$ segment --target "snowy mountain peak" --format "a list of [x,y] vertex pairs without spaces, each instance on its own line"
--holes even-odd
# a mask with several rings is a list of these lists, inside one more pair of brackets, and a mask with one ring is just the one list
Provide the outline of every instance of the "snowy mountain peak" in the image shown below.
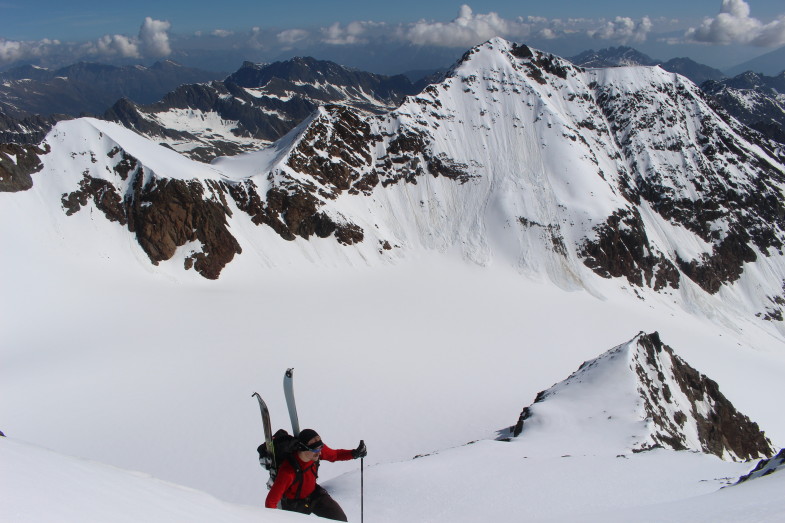
[[548,74],[565,79],[570,70],[579,71],[580,69],[574,66],[568,61],[525,45],[512,42],[496,37],[467,51],[448,73],[448,77],[474,74],[486,71],[491,72],[505,69],[511,66],[515,71],[522,72],[541,84],[545,84]]
[[584,364],[567,379],[538,394],[533,404],[523,410],[513,433],[527,439],[547,438],[556,442],[560,452],[580,452],[604,447],[612,451],[627,451],[638,452],[659,447],[713,454],[725,460],[739,461],[773,456],[775,449],[756,424],[737,411],[727,398],[722,395],[716,383],[693,368],[661,342],[657,332],[650,334],[641,333],[631,340]]

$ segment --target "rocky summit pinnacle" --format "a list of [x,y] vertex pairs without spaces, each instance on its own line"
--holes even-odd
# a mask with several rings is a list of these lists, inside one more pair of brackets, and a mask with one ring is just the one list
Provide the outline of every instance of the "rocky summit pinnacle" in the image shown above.
[[[565,450],[573,453],[578,441],[603,441],[595,449],[610,446],[613,451],[639,452],[657,448],[694,451],[715,455],[725,460],[742,461],[772,457],[776,451],[756,423],[738,411],[720,391],[716,383],[690,366],[669,347],[661,342],[657,332],[650,334],[641,333],[631,340],[584,364],[567,379],[538,394],[534,403],[523,410],[512,434],[521,437],[552,437],[564,442]],[[563,419],[569,419],[571,430],[566,433],[562,430]],[[582,434],[575,433],[575,427],[579,427]]]

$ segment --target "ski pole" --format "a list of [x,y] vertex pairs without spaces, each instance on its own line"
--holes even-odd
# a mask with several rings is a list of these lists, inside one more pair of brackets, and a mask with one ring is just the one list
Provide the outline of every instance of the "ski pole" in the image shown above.
[[361,523],[363,523],[364,519],[364,456],[361,459]]

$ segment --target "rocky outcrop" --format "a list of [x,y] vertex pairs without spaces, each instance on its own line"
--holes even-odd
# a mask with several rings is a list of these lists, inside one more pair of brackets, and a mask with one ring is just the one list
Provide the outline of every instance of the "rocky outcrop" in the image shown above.
[[[638,335],[634,369],[639,381],[638,390],[642,397],[646,414],[657,429],[652,433],[653,446],[659,445],[677,450],[687,450],[691,448],[684,429],[688,422],[694,422],[701,451],[723,458],[731,458],[735,460],[749,460],[769,457],[776,451],[757,424],[737,410],[727,398],[720,392],[718,384],[696,370],[675,354],[671,348],[661,342],[657,332],[647,335]],[[643,445],[642,450],[650,447]]]
[[[550,416],[569,417],[584,431],[595,430],[602,435],[609,432],[608,426],[617,426],[619,431],[627,430],[638,421],[645,421],[645,429],[631,436],[637,442],[627,450],[638,452],[659,448],[704,452],[729,460],[749,460],[771,457],[776,451],[757,424],[738,411],[720,391],[718,384],[693,368],[661,342],[657,332],[650,334],[641,333],[629,342],[585,363],[567,379],[538,394],[533,404],[523,409],[512,431],[513,437],[526,436],[528,426],[533,423],[537,430],[547,430]],[[605,388],[619,386],[615,383],[630,384],[630,391],[623,387],[604,393]],[[559,400],[559,405],[552,415],[548,404]],[[627,419],[615,420],[614,412],[623,414]]]
[[678,269],[661,253],[654,251],[650,245],[642,219],[637,209],[625,209],[614,212],[605,223],[595,228],[597,238],[585,240],[580,251],[586,265],[600,275],[607,278],[616,277],[625,277],[630,283],[641,287],[646,286],[659,290],[669,287],[678,289],[680,277]]
[[741,476],[735,484],[739,484],[744,482],[762,477],[785,470],[785,449],[781,449],[776,456],[769,459],[762,459],[757,464],[748,474]]
[[29,190],[33,185],[32,175],[44,168],[39,156],[47,153],[46,149],[37,146],[10,144],[0,144],[0,192],[13,192]]
[[[119,223],[135,234],[136,239],[153,264],[172,258],[178,249],[193,241],[200,245],[185,256],[185,269],[193,269],[206,278],[217,279],[223,269],[242,249],[234,236],[229,232],[227,218],[232,215],[225,198],[226,187],[218,182],[145,177],[144,168],[138,160],[117,147],[107,155],[114,163],[114,175],[125,184],[84,174],[77,190],[62,195],[61,203],[67,215],[78,212],[91,201],[110,221]],[[119,186],[128,187],[124,192]]]

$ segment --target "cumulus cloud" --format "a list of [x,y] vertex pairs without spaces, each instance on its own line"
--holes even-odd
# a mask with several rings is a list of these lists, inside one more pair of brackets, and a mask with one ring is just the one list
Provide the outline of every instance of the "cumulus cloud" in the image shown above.
[[599,39],[612,40],[617,40],[623,43],[634,42],[644,42],[652,29],[653,25],[649,17],[644,17],[637,22],[631,18],[618,16],[613,21],[608,21],[598,29],[588,30],[587,34],[591,37]]
[[291,45],[304,40],[309,37],[309,32],[305,30],[299,29],[291,29],[280,32],[276,36],[278,42],[285,45]]
[[167,21],[155,20],[150,17],[146,17],[140,29],[139,34],[140,47],[146,56],[155,57],[162,57],[170,55],[172,51],[169,42],[168,31],[172,25]]
[[46,56],[61,45],[61,42],[57,40],[44,39],[39,41],[16,41],[0,38],[0,64],[7,63],[11,63],[20,60],[31,58],[38,58]]
[[0,38],[0,65],[28,60],[47,60],[59,63],[66,63],[85,58],[131,58],[135,59],[164,57],[171,54],[168,32],[171,26],[170,22],[157,20],[147,17],[142,24],[137,37],[117,34],[103,36],[95,40],[86,42],[62,42],[58,40],[44,39],[36,41],[14,41]]
[[88,46],[88,53],[104,56],[119,56],[125,58],[140,58],[138,42],[131,38],[123,35],[104,35],[93,44]]
[[525,37],[530,33],[530,27],[523,22],[504,19],[494,12],[483,14],[474,14],[470,6],[465,4],[460,7],[457,18],[447,23],[420,20],[403,31],[404,38],[417,45],[431,45],[449,47],[469,47],[485,41],[497,36],[511,38]]
[[378,22],[362,21],[356,21],[348,24],[344,27],[339,23],[335,23],[328,27],[322,29],[323,42],[328,44],[341,45],[362,44],[368,41],[366,37],[369,31],[377,28],[384,27],[386,24]]
[[749,4],[743,0],[723,0],[720,12],[716,17],[704,19],[700,26],[688,29],[684,36],[687,41],[718,44],[727,44],[736,43],[767,47],[785,45],[785,15],[781,15],[773,21],[767,24],[751,16]]

